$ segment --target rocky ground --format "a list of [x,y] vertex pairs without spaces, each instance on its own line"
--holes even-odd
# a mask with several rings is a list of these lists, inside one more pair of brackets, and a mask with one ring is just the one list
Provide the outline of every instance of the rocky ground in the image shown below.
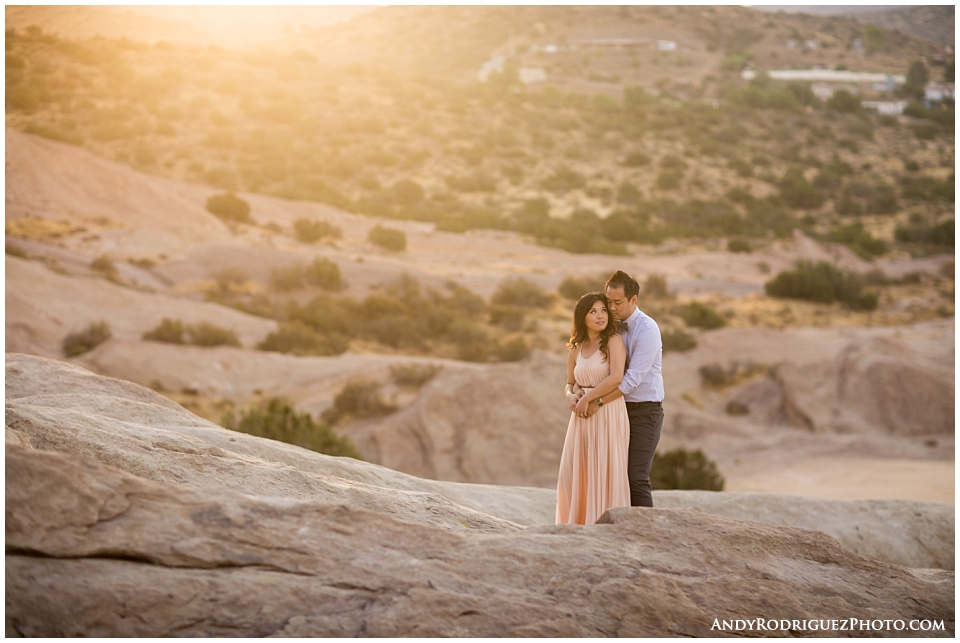
[[[424,480],[350,458],[337,458],[221,429],[148,389],[53,360],[10,353],[6,359],[6,632],[8,636],[346,636],[713,636],[713,619],[774,618],[801,619],[931,619],[945,625],[932,635],[954,635],[953,507],[912,501],[828,501],[757,494],[656,492],[657,509],[616,509],[592,527],[552,526],[553,493],[547,490]],[[821,635],[825,633],[795,629],[790,635]]]
[[[428,286],[441,287],[449,278],[488,298],[505,278],[522,274],[550,292],[568,275],[593,275],[622,268],[643,279],[653,273],[665,275],[674,298],[708,300],[728,315],[728,328],[695,333],[697,349],[665,355],[666,417],[661,448],[702,448],[720,467],[729,491],[786,493],[838,499],[897,498],[954,503],[954,318],[936,313],[944,286],[931,286],[954,257],[944,255],[919,259],[898,255],[869,264],[844,248],[797,236],[740,255],[705,246],[636,247],[633,256],[577,255],[534,245],[528,239],[510,232],[443,233],[416,222],[389,222],[408,233],[408,250],[401,254],[383,252],[365,240],[376,220],[320,205],[245,194],[260,225],[231,229],[202,207],[213,189],[142,174],[67,145],[7,130],[7,241],[19,250],[6,258],[6,350],[62,359],[63,336],[99,319],[108,319],[114,337],[73,361],[95,371],[156,389],[217,421],[224,408],[239,407],[266,395],[283,395],[314,415],[326,409],[346,383],[360,378],[383,382],[400,411],[385,418],[343,424],[336,428],[354,440],[367,460],[418,476],[451,481],[553,487],[567,416],[558,394],[563,380],[562,336],[569,326],[567,305],[560,301],[537,318],[534,356],[517,364],[477,364],[360,346],[338,357],[299,357],[253,350],[277,323],[208,301],[204,295],[220,269],[241,266],[255,282],[265,282],[273,268],[319,256],[337,262],[352,294],[361,298],[404,270]],[[878,267],[894,279],[913,272],[924,276],[919,283],[887,292],[878,311],[868,314],[762,297],[763,281],[798,258],[827,259],[863,273]],[[235,330],[242,348],[183,346],[141,340],[165,316],[189,323],[206,321]],[[324,218],[343,228],[342,240],[315,246],[295,242],[288,229],[298,217]],[[390,365],[433,362],[445,368],[419,391],[394,387],[389,382]],[[718,389],[706,385],[698,370],[711,363],[728,370],[737,362],[753,366]],[[89,266],[100,255],[112,257],[118,273],[106,277]],[[731,401],[747,409],[746,415],[729,415]]]

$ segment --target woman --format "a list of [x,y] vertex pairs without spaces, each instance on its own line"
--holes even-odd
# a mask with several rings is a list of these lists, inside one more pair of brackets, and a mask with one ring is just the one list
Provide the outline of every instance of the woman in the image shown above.
[[561,458],[558,484],[556,524],[593,524],[609,507],[630,506],[630,493],[627,472],[629,437],[629,422],[625,403],[622,396],[609,403],[603,403],[593,416],[587,417],[590,403],[612,392],[619,386],[624,373],[626,354],[624,344],[608,311],[608,303],[604,293],[597,292],[583,295],[576,305],[570,339],[567,372],[566,397],[572,411]]

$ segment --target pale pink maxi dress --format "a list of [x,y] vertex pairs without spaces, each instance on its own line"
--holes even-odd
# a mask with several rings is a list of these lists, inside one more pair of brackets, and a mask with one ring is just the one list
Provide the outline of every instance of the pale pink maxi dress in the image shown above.
[[[557,494],[556,524],[594,524],[605,511],[613,507],[630,507],[630,492],[627,471],[629,440],[629,420],[623,397],[604,405],[590,418],[582,418],[571,412],[560,464]],[[583,388],[594,387],[610,375],[610,367],[598,349],[590,358],[583,358],[578,350],[574,372],[576,382]]]

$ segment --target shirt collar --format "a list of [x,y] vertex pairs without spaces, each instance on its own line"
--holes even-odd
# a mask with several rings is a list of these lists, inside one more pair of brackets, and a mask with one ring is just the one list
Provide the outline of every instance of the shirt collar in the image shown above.
[[631,325],[643,314],[637,306],[634,311],[627,319],[623,321]]

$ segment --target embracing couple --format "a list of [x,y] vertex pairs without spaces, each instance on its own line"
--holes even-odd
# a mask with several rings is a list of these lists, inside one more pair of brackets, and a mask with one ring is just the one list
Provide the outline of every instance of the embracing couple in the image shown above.
[[572,412],[561,457],[557,495],[556,524],[594,524],[605,511],[613,507],[653,506],[649,475],[663,420],[662,402],[664,391],[661,369],[662,348],[660,331],[655,321],[637,308],[639,283],[628,274],[618,270],[605,283],[605,292],[585,293],[577,303],[568,348],[566,398]]

